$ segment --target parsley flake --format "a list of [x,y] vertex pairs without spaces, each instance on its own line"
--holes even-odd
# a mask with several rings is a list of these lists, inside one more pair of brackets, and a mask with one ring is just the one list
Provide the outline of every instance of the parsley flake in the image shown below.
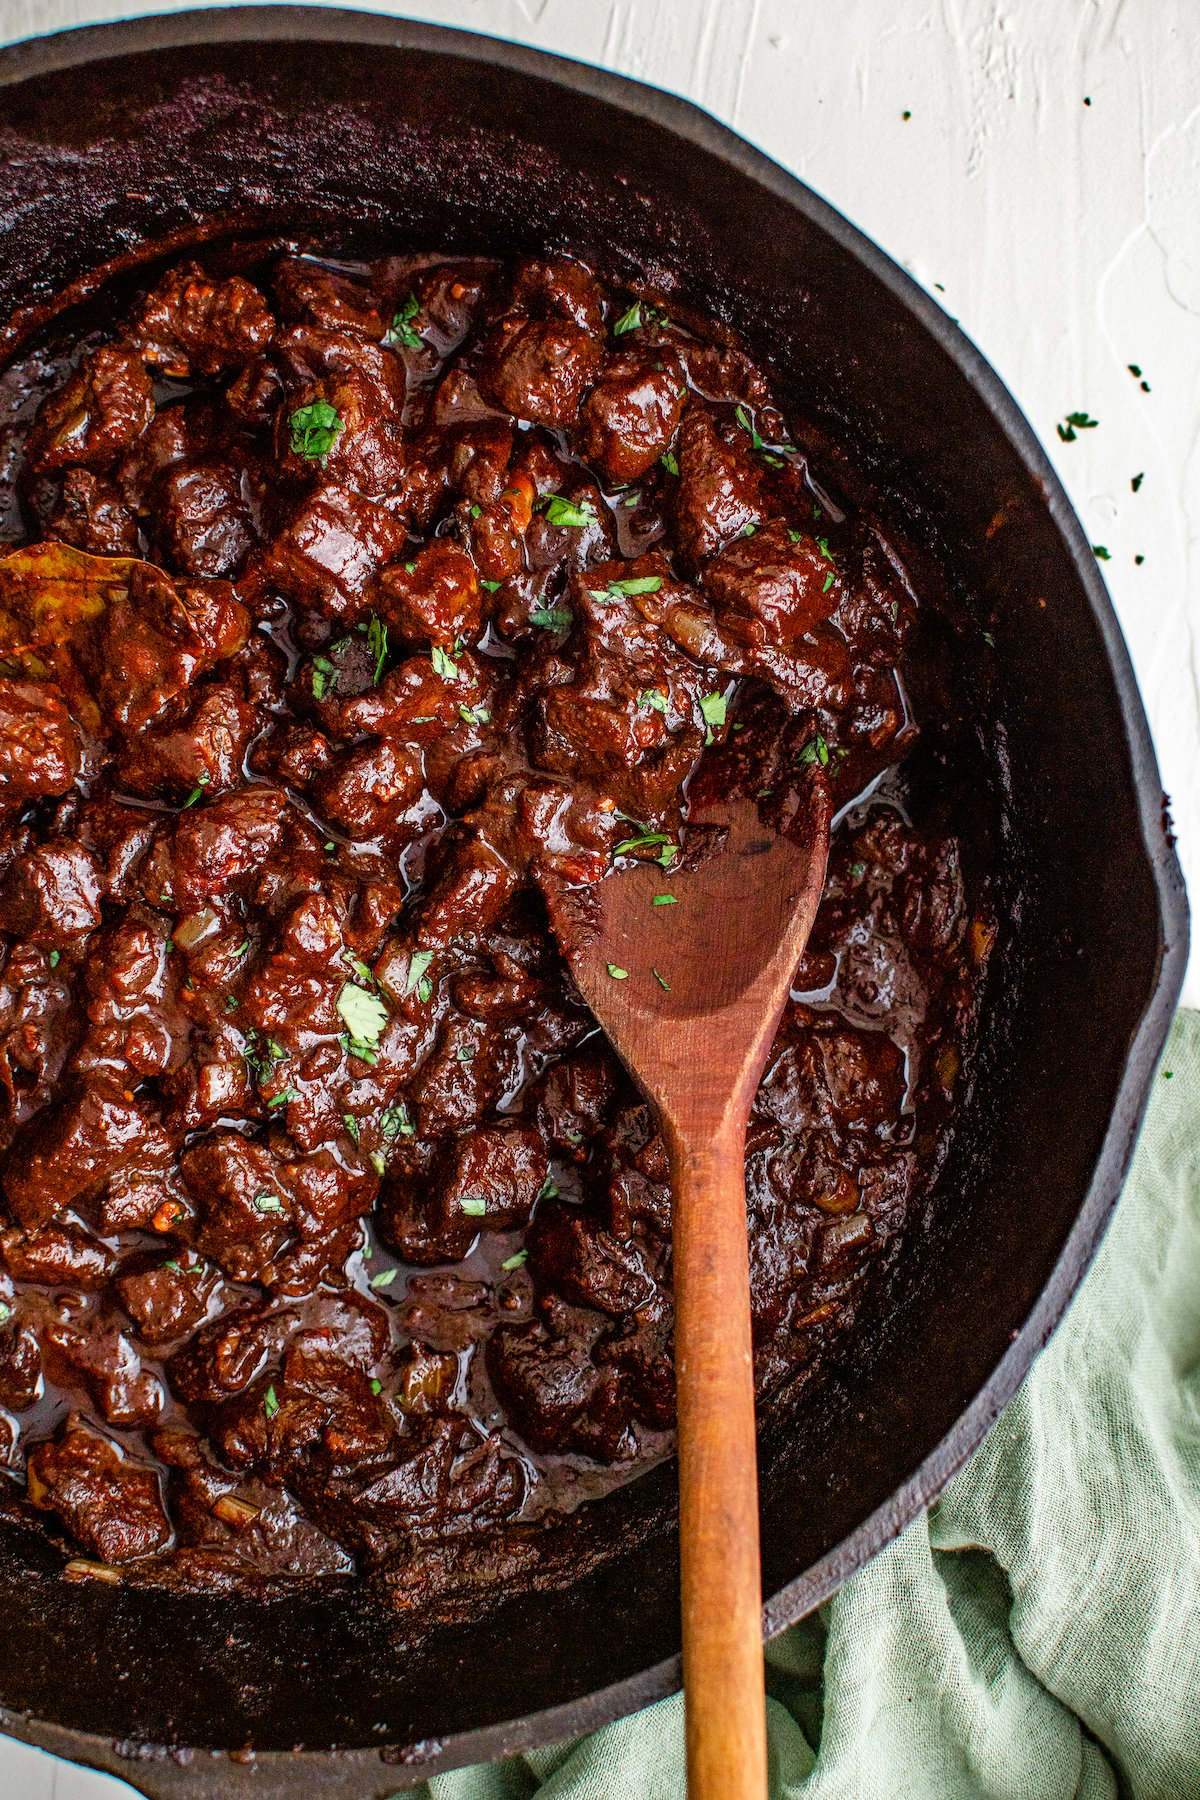
[[375,660],[373,684],[378,687],[388,650],[388,626],[373,613],[368,628],[368,648]]
[[547,521],[552,526],[575,529],[583,529],[597,523],[597,516],[593,502],[587,498],[574,502],[559,495],[547,495],[540,498],[538,503],[544,510]]
[[611,962],[607,963],[607,971],[610,977],[616,980],[623,980],[628,978],[628,971]]
[[560,1191],[552,1175],[548,1174],[539,1191],[536,1199],[540,1201],[557,1197]]
[[710,745],[713,741],[713,728],[723,726],[727,718],[727,701],[725,695],[715,692],[701,697],[699,702],[700,710],[706,725],[705,742]]
[[372,1394],[377,1397],[382,1393],[382,1383],[378,1378],[372,1377],[369,1384]]
[[282,1202],[278,1196],[269,1190],[261,1190],[253,1197],[253,1205],[259,1213],[271,1213],[283,1211]]
[[670,984],[655,967],[651,970],[656,980],[664,991],[670,991]]
[[435,673],[445,680],[456,680],[458,676],[458,667],[456,663],[441,646],[434,644],[431,649],[431,662]]
[[1092,545],[1093,552],[1096,558],[1103,561],[1111,560],[1111,552],[1106,546],[1099,544]]
[[395,1267],[380,1272],[371,1278],[370,1285],[373,1290],[380,1290],[389,1287],[394,1281],[398,1272]]
[[571,611],[560,608],[548,608],[540,607],[531,609],[529,616],[531,623],[546,629],[563,629],[569,627],[573,621]]
[[420,310],[419,303],[414,292],[410,292],[404,304],[394,313],[391,326],[385,335],[384,342],[389,344],[398,343],[409,349],[423,349],[423,340],[410,323]]
[[484,1216],[486,1212],[486,1201],[484,1197],[468,1196],[461,1198],[459,1202],[461,1211],[469,1216],[475,1217]]
[[1058,423],[1056,427],[1058,436],[1063,443],[1076,441],[1078,430],[1097,428],[1099,421],[1089,416],[1086,411],[1077,411],[1066,414],[1064,422]]
[[1131,479],[1131,488],[1132,492],[1137,493],[1142,485],[1144,478],[1144,472],[1140,472]]
[[56,949],[49,951],[48,960],[50,969],[56,968],[60,960],[60,952]]
[[184,811],[198,802],[206,786],[211,783],[211,775],[206,771],[199,776],[197,786],[193,789],[184,803]]
[[386,1171],[386,1160],[380,1151],[369,1152],[368,1159],[374,1171],[379,1177],[383,1177]]
[[264,1397],[263,1407],[265,1415],[268,1421],[273,1420],[279,1411],[279,1403],[273,1383],[268,1388]]
[[12,1315],[12,1307],[8,1302],[0,1301],[0,1325],[7,1323]]
[[512,1272],[524,1266],[528,1257],[528,1252],[527,1248],[521,1248],[501,1263],[501,1269],[505,1272]]
[[327,400],[319,399],[296,409],[289,415],[290,447],[293,453],[323,463],[343,427],[343,423],[336,409]]
[[611,854],[615,857],[646,847],[672,844],[673,840],[665,833],[646,832],[622,841],[613,847]]
[[411,953],[403,993],[406,996],[417,990],[433,959],[433,952],[428,950],[419,950]]
[[828,767],[830,760],[830,751],[827,742],[822,735],[818,734],[801,751],[799,760],[805,764]]
[[372,1050],[377,1048],[380,1036],[388,1020],[387,1008],[377,996],[361,986],[348,981],[340,990],[335,1003],[337,1010],[347,1027],[353,1044],[362,1045]]
[[480,586],[490,593],[495,593],[501,586],[501,581],[487,580],[480,577]]
[[416,1128],[410,1120],[406,1104],[401,1102],[387,1107],[381,1115],[381,1128],[384,1138],[389,1141],[397,1136],[413,1136]]
[[676,895],[664,893],[654,896],[652,903],[655,906],[663,906],[676,904],[679,901]]
[[669,705],[668,696],[662,689],[647,689],[640,693],[638,702],[639,708],[647,706],[665,715],[668,711]]
[[357,1117],[350,1113],[345,1113],[342,1118],[348,1134],[357,1147],[359,1141],[359,1125]]
[[642,313],[640,301],[636,301],[615,322],[613,328],[614,337],[622,335],[639,328],[642,323]]
[[670,475],[678,477],[680,473],[678,460],[674,452],[668,450],[660,458],[661,463]]
[[491,716],[488,709],[481,707],[470,707],[460,703],[458,710],[460,718],[470,726],[481,726],[488,723]]

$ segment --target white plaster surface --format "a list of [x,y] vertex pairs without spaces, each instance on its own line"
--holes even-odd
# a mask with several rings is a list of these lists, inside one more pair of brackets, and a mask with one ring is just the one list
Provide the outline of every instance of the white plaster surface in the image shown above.
[[[884,247],[956,317],[1016,395],[1053,459],[1092,540],[1112,553],[1103,566],[1142,685],[1191,893],[1200,895],[1200,0],[426,0],[371,8],[515,39],[617,70],[680,93],[710,110],[810,184]],[[0,1741],[0,1800],[118,1800],[125,1786]],[[107,0],[0,0],[0,42],[96,20],[184,9]],[[1085,410],[1100,423],[1063,445],[1054,424],[1070,411]],[[1200,1005],[1200,957],[1194,957],[1184,1000]],[[1144,393],[1126,365],[1137,364],[1152,390]]]

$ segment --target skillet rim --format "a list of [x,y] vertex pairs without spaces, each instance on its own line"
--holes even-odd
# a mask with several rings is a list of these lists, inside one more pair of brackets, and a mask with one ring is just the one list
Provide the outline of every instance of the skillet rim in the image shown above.
[[[941,307],[873,241],[803,182],[699,106],[649,83],[484,33],[338,7],[265,5],[204,8],[70,28],[0,47],[0,88],[132,54],[244,42],[317,42],[429,52],[541,79],[641,118],[713,157],[798,212],[881,283],[938,345],[986,408],[1007,444],[1041,494],[1052,525],[1066,548],[1098,629],[1119,705],[1146,857],[1157,899],[1160,947],[1154,983],[1132,1037],[1100,1152],[1086,1194],[1045,1286],[1000,1362],[939,1443],[889,1498],[824,1557],[763,1602],[763,1629],[768,1639],[809,1613],[893,1539],[942,1489],[983,1440],[1058,1324],[1096,1253],[1124,1183],[1185,973],[1188,949],[1188,906],[1147,720],[1125,640],[1088,540],[1045,450],[1016,401],[975,345]],[[611,1686],[543,1711],[400,1751],[383,1746],[343,1751],[267,1752],[248,1766],[215,1751],[206,1769],[157,1757],[149,1762],[97,1735],[0,1710],[0,1728],[12,1737],[114,1775],[156,1800],[207,1793],[275,1800],[300,1792],[351,1800],[368,1793],[389,1794],[437,1772],[506,1756],[597,1728],[678,1689],[681,1663],[676,1655]]]

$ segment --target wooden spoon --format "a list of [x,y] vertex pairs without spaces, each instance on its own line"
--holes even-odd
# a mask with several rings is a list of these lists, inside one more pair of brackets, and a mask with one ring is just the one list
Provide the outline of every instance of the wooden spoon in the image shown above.
[[552,922],[580,991],[628,1069],[656,1106],[670,1157],[672,1179],[683,1657],[690,1800],[765,1800],[767,1788],[754,1398],[746,1211],[743,1159],[749,1110],[824,888],[829,837],[829,787],[814,768],[796,793],[787,837],[763,825],[754,800],[730,799],[690,808],[689,827],[706,826],[713,853],[675,875],[645,861],[593,887],[548,895]]

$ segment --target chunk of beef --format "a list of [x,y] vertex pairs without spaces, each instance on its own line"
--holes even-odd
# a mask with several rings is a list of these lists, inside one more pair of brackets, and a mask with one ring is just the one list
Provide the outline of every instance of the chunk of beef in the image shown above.
[[184,802],[194,795],[193,806],[201,798],[210,798],[237,785],[243,778],[243,760],[261,722],[256,706],[242,698],[234,684],[201,686],[165,712],[163,719],[129,740],[120,760],[120,783],[131,792],[151,798],[169,798]]
[[30,1454],[28,1462],[28,1496],[34,1507],[54,1513],[86,1552],[107,1564],[123,1565],[168,1549],[173,1534],[162,1503],[158,1476],[153,1470],[127,1460],[116,1444],[71,1421],[59,1442],[39,1444]]
[[368,285],[341,272],[331,269],[308,257],[282,257],[272,271],[272,286],[281,318],[289,323],[304,323],[325,331],[343,333],[377,344],[384,336],[385,326],[378,297]]
[[213,457],[200,462],[182,464],[169,472],[162,481],[155,517],[156,541],[165,562],[180,574],[204,577],[236,577],[258,538],[255,521],[257,509],[254,477],[244,463]]
[[194,375],[209,376],[243,368],[271,341],[276,323],[260,290],[238,275],[214,282],[195,263],[182,265],[168,272],[144,301],[130,333],[129,341],[142,360],[181,380]]
[[87,353],[70,379],[42,402],[26,443],[26,456],[31,468],[49,470],[77,465],[103,469],[115,460],[117,453],[140,437],[155,413],[151,384],[139,358],[127,350],[106,346]]
[[186,1337],[206,1319],[214,1296],[221,1286],[219,1272],[195,1253],[180,1251],[176,1256],[164,1259],[140,1252],[122,1262],[114,1284],[120,1300],[143,1341],[155,1347]]
[[79,1227],[52,1223],[30,1233],[12,1227],[0,1231],[0,1249],[5,1267],[14,1279],[85,1291],[103,1288],[111,1276],[115,1263],[115,1254],[110,1246]]
[[475,1021],[450,1015],[441,1028],[436,1045],[422,1067],[411,1093],[417,1109],[421,1137],[442,1137],[476,1123],[485,1113],[492,1112],[508,1085],[514,1081],[517,1069],[515,1046],[503,1033],[482,1031]]
[[475,710],[486,704],[488,693],[481,663],[466,652],[435,668],[428,657],[411,657],[386,674],[378,686],[328,710],[330,721],[345,735],[368,733],[418,744],[435,742],[460,723],[460,707]]
[[551,1287],[573,1304],[595,1308],[619,1318],[660,1299],[664,1254],[661,1245],[651,1245],[643,1233],[623,1241],[601,1228],[596,1218],[553,1198],[542,1205],[527,1234],[531,1270],[540,1285]]
[[149,1179],[160,1176],[173,1159],[171,1141],[144,1105],[91,1084],[63,1094],[61,1102],[23,1127],[13,1144],[4,1175],[4,1195],[10,1207],[27,1231],[35,1231],[69,1207],[78,1208],[93,1198],[119,1173],[141,1172]]
[[45,535],[71,544],[93,555],[134,556],[138,555],[139,539],[137,522],[114,483],[88,469],[72,467],[65,475],[60,499],[47,524]]
[[59,1385],[86,1387],[106,1421],[120,1427],[153,1426],[158,1420],[165,1398],[162,1384],[154,1372],[145,1368],[130,1338],[92,1304],[73,1294],[61,1299],[43,1327],[48,1372],[53,1368]]
[[844,587],[826,538],[818,540],[794,530],[778,519],[751,536],[734,540],[709,563],[704,574],[704,589],[713,601],[718,621],[741,642],[795,647],[800,639],[830,618],[836,610]]
[[325,1293],[301,1308],[295,1305],[247,1308],[213,1320],[171,1356],[166,1368],[171,1387],[182,1401],[207,1413],[259,1380],[268,1366],[278,1366],[286,1345],[300,1333],[365,1372],[372,1370],[383,1356],[391,1337],[384,1309],[354,1293]]
[[277,1258],[297,1235],[294,1199],[283,1180],[277,1158],[265,1147],[233,1133],[219,1133],[185,1151],[180,1161],[180,1171],[201,1212],[197,1242],[199,1249],[238,1281],[271,1284]]
[[635,481],[650,470],[672,443],[679,424],[687,392],[680,363],[672,352],[665,350],[656,358],[652,354],[623,354],[607,361],[600,380],[582,405],[583,453],[601,468],[616,485]]
[[79,1020],[69,972],[65,966],[50,966],[54,954],[31,945],[15,945],[0,974],[0,1115],[6,1144],[15,1129],[41,1109],[59,1080],[78,1034]]
[[375,838],[393,830],[405,812],[418,800],[424,786],[420,755],[385,737],[339,755],[317,776],[312,789],[315,802],[322,814],[353,839]]
[[419,551],[410,562],[393,564],[381,576],[377,606],[382,616],[405,638],[433,643],[451,652],[459,641],[477,638],[482,624],[482,598],[475,566],[466,553],[447,541],[436,540]]
[[435,1220],[462,1212],[464,1199],[483,1200],[483,1211],[466,1215],[477,1220],[477,1228],[505,1231],[525,1226],[548,1176],[546,1150],[536,1129],[521,1122],[506,1122],[481,1127],[453,1141],[442,1167],[435,1173],[431,1211]]
[[731,540],[762,524],[766,516],[761,494],[762,474],[742,447],[726,443],[719,434],[709,412],[694,405],[685,414],[680,431],[679,457],[680,477],[675,510],[675,537],[679,558],[686,571],[696,576],[709,558]]
[[574,1056],[549,1068],[535,1089],[533,1103],[537,1128],[544,1141],[560,1154],[582,1160],[587,1153],[592,1139],[598,1136],[614,1114],[623,1077],[607,1044],[598,1039]]
[[512,285],[510,303],[514,309],[542,317],[552,316],[568,319],[594,336],[602,332],[604,316],[604,296],[595,275],[583,264],[568,258],[541,259],[530,258],[520,261]]
[[81,752],[79,735],[60,688],[50,681],[26,681],[0,677],[0,802],[6,809],[17,810],[33,799],[64,793],[72,786],[80,768]]
[[0,927],[34,943],[59,949],[95,929],[100,921],[101,874],[93,853],[80,843],[71,841],[49,842],[24,854],[11,866],[0,892]]
[[167,865],[167,878],[171,898],[180,905],[191,907],[225,894],[256,873],[281,840],[289,810],[286,795],[263,784],[240,789],[207,803],[203,801],[181,813],[171,840]]
[[591,1354],[604,1328],[601,1315],[559,1306],[549,1322],[538,1318],[523,1325],[501,1326],[487,1344],[487,1367],[498,1395],[532,1448],[547,1453],[578,1452],[606,1463],[631,1455],[634,1447],[621,1380],[614,1368],[600,1368]]
[[504,320],[484,343],[477,377],[483,394],[519,418],[547,426],[570,426],[576,421],[583,396],[596,377],[603,358],[602,344],[589,331],[569,321],[555,318],[525,320],[516,317]]
[[405,456],[401,417],[405,387],[403,363],[387,349],[340,333],[298,327],[279,338],[276,350],[289,382],[289,396],[278,414],[276,448],[286,473],[308,479],[319,469],[332,485],[343,485],[365,495],[383,495],[399,487],[404,474]]
[[32,1321],[19,1319],[11,1310],[9,1316],[0,1328],[0,1405],[13,1412],[27,1411],[45,1392],[41,1350]]
[[311,492],[262,557],[261,574],[295,603],[312,606],[332,617],[352,622],[366,612],[371,588],[378,571],[401,552],[407,533],[403,517],[380,503],[332,482]]

